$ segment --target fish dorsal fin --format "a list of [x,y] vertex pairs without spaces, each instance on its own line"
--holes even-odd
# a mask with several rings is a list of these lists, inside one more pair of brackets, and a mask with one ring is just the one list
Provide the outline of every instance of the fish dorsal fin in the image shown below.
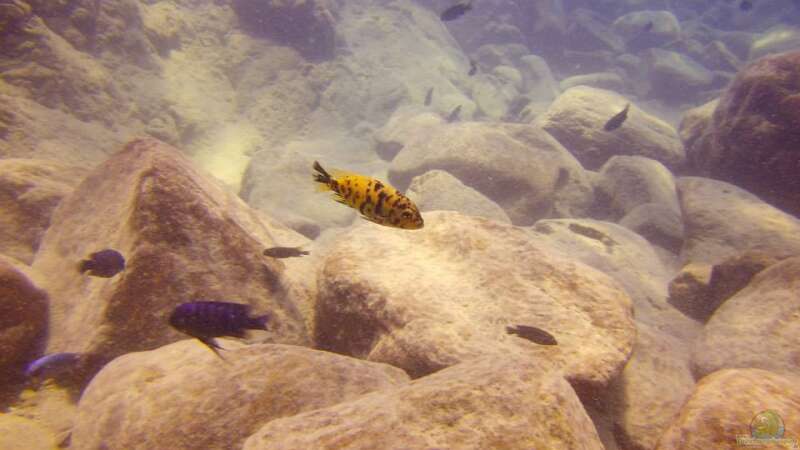
[[338,179],[346,177],[357,177],[364,176],[353,172],[335,168],[329,170],[333,178]]

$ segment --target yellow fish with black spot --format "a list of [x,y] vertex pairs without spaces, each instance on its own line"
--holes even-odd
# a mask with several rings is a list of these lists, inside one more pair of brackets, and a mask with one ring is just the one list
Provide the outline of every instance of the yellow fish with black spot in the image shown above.
[[316,172],[313,177],[316,182],[321,183],[320,190],[334,192],[336,201],[358,210],[365,219],[378,224],[405,229],[421,229],[424,225],[424,221],[417,207],[411,200],[391,186],[373,178],[361,175],[342,172],[335,172],[335,177],[328,173],[318,162],[314,161],[313,167]]

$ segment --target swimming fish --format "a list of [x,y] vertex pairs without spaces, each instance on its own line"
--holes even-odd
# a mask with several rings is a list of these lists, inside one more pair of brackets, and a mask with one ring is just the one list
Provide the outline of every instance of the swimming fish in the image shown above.
[[308,251],[300,250],[300,247],[270,247],[272,248],[265,249],[263,253],[266,256],[274,258],[283,258],[298,257],[311,254]]
[[79,265],[79,271],[82,273],[89,272],[89,275],[98,277],[109,278],[124,270],[125,266],[125,259],[118,251],[111,249],[106,249],[90,254],[89,259],[82,260]]
[[453,109],[446,119],[447,123],[451,123],[455,121],[460,120],[460,114],[462,106],[463,105],[459,105]]
[[424,102],[425,107],[426,106],[430,106],[432,100],[434,88],[432,86],[427,92]]
[[250,305],[226,302],[210,301],[196,301],[178,305],[173,311],[169,318],[170,325],[180,331],[201,341],[218,355],[217,349],[222,349],[213,338],[225,336],[243,338],[247,329],[267,330],[266,325],[269,319],[269,315],[254,317],[249,317]]
[[64,369],[72,365],[78,361],[81,354],[65,352],[60,353],[56,353],[43,356],[32,362],[26,367],[25,374],[28,377],[37,377],[46,373],[53,373]]
[[654,25],[654,22],[652,21],[648,21],[643,28],[644,33],[645,32],[649,32],[653,29]]
[[476,74],[478,69],[477,62],[471,59],[470,60],[470,69],[468,73],[469,76],[473,76]]
[[741,11],[745,12],[750,11],[753,7],[753,5],[751,1],[745,0],[740,3],[739,8]]
[[627,118],[627,114],[629,109],[630,104],[628,103],[622,111],[618,113],[608,120],[604,126],[604,131],[612,131],[620,127]]
[[411,200],[391,186],[373,178],[361,175],[343,172],[336,172],[331,176],[318,162],[314,160],[313,167],[316,172],[313,179],[320,184],[319,189],[323,191],[329,190],[334,192],[336,201],[358,210],[363,218],[377,224],[406,229],[421,229],[424,225],[424,221],[417,207]]
[[443,21],[451,21],[457,19],[463,15],[467,12],[472,9],[472,2],[471,0],[464,3],[459,3],[448,8],[440,14],[440,19]]
[[524,325],[518,325],[506,327],[506,332],[528,340],[540,345],[557,345],[556,338],[546,331],[536,327]]

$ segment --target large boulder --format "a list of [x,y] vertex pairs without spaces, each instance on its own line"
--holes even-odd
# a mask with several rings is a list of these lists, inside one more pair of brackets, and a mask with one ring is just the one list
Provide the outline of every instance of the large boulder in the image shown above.
[[455,177],[444,171],[434,170],[413,178],[406,195],[417,205],[421,212],[437,210],[446,210],[457,211],[463,214],[483,217],[505,223],[511,223],[506,213],[496,204],[475,190],[465,185]]
[[[525,230],[480,218],[464,216],[453,212],[436,211],[425,215],[425,228],[412,232],[365,224],[340,237],[327,254],[320,271],[316,321],[316,343],[321,348],[402,367],[413,377],[420,377],[479,355],[490,354],[527,353],[532,360],[547,359],[562,368],[573,384],[582,388],[597,388],[606,384],[618,373],[628,356],[635,337],[630,299],[611,278],[555,251],[532,238]],[[506,333],[505,327],[514,324],[532,325],[550,332],[559,342],[554,346],[539,345]]]
[[[416,106],[398,108],[384,125],[375,132],[375,151],[383,159],[390,161],[404,148],[407,142],[417,136],[430,134],[444,123],[443,118],[439,115]],[[431,86],[431,104],[440,103],[440,96]]]
[[196,340],[185,340],[148,352],[129,354],[116,359],[96,375],[81,397],[71,443],[73,448],[108,448],[131,449],[166,448],[178,450],[224,448],[240,448],[242,442],[262,424],[271,420],[325,407],[356,398],[371,391],[386,389],[406,383],[408,378],[400,369],[294,346],[268,345],[238,346],[224,353],[224,361]]
[[706,150],[709,148],[711,135],[711,125],[714,113],[720,100],[716,99],[694,108],[690,109],[683,114],[678,129],[681,140],[686,150],[687,165],[690,170],[695,170],[702,166],[702,159]]
[[515,124],[493,124],[472,122],[448,124],[439,128],[434,133],[410,140],[392,162],[388,177],[395,187],[405,189],[414,177],[435,169],[447,171],[466,185],[476,190],[502,207],[514,224],[529,225],[542,217],[563,216],[580,216],[588,210],[592,197],[590,184],[580,164],[550,135],[538,127]]
[[716,264],[749,250],[758,250],[777,257],[783,257],[800,254],[800,220],[765,203],[755,196],[733,185],[720,181],[698,177],[681,177],[676,181],[685,229],[685,241],[681,256],[684,263],[697,262]]
[[797,143],[800,138],[800,75],[800,50],[766,57],[749,65],[739,73],[734,81],[723,94],[715,111],[709,143],[693,161],[699,169],[713,177],[739,186],[757,195],[764,200],[795,215],[800,215],[800,179],[797,175],[797,168],[800,163],[800,154],[797,150]]
[[676,214],[680,214],[674,177],[670,171],[662,164],[655,160],[639,156],[613,156],[601,167],[596,184],[597,197],[601,200],[607,200],[613,220],[618,220],[640,206],[650,203],[659,204]]
[[[776,420],[768,418],[776,413],[786,431],[785,437],[797,439],[795,430],[800,429],[800,379],[795,375],[784,376],[760,369],[730,369],[716,372],[700,380],[691,396],[673,422],[660,438],[655,450],[670,450],[728,448],[738,448],[738,438],[750,439],[761,432],[758,417],[766,417],[768,425],[775,421],[775,432],[762,435],[766,440],[752,439],[753,444],[760,446],[769,445],[769,437],[778,437]],[[768,409],[774,413],[765,413]]]
[[1,159],[0,164],[0,252],[24,262],[30,265],[46,228],[49,226],[51,213],[62,199],[71,193],[73,188],[81,181],[86,172],[83,168],[63,164],[52,161],[21,159]]
[[4,259],[0,259],[0,395],[7,394],[6,390],[12,387],[12,382],[17,381],[21,374],[24,363],[31,361],[41,347],[47,324],[48,298],[46,293],[38,287],[25,275]]
[[[183,335],[168,326],[167,318],[176,305],[193,300],[221,300],[249,304],[258,312],[268,311],[272,317],[270,341],[305,344],[310,341],[302,312],[310,300],[308,289],[288,276],[287,263],[261,256],[262,249],[276,244],[269,230],[244,203],[207,175],[197,170],[179,150],[151,138],[133,141],[88,175],[69,197],[63,200],[56,210],[32,266],[44,275],[43,286],[51,295],[47,352],[67,351],[91,354],[101,362],[131,351],[150,349],[180,339]],[[107,248],[119,250],[127,260],[125,270],[113,278],[97,278],[78,272],[78,262],[93,252]]]
[[446,448],[540,448],[564,450],[578,447],[586,449],[603,449],[593,424],[571,387],[557,371],[544,362],[507,355],[503,357],[486,357],[466,362],[399,387],[369,394],[351,402],[271,421],[248,439],[243,448],[249,450],[280,448],[334,449],[347,448],[417,449]]
[[577,86],[566,91],[553,102],[545,113],[536,118],[536,122],[552,135],[574,155],[587,169],[596,170],[610,158],[615,155],[638,155],[657,160],[669,168],[681,167],[685,158],[684,151],[676,132],[672,126],[631,104],[627,119],[620,128],[610,132],[603,129],[606,122],[622,110],[629,101],[616,93],[586,86]]
[[779,373],[796,374],[800,358],[800,317],[795,313],[800,306],[800,299],[797,294],[800,287],[800,257],[794,257],[775,264],[756,275],[747,286],[723,303],[710,318],[694,348],[693,362],[696,375],[700,377],[724,368],[759,368]]
[[8,414],[0,414],[0,448],[7,450],[52,450],[57,447],[58,442],[51,431],[32,420]]
[[615,32],[624,38],[628,50],[632,52],[665,44],[678,38],[681,32],[681,27],[679,21],[672,12],[663,10],[645,10],[631,12],[617,18],[612,25]]
[[768,55],[791,51],[795,51],[800,45],[800,28],[794,26],[782,24],[774,27],[753,39],[748,54],[748,60],[753,61]]
[[686,100],[692,100],[702,92],[711,88],[716,80],[714,74],[693,58],[685,54],[659,48],[651,48],[644,54],[644,63],[652,85],[651,95],[670,102]]

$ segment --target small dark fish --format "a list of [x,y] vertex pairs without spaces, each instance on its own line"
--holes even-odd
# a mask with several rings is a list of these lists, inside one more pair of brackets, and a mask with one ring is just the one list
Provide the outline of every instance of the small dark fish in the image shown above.
[[298,257],[306,255],[310,255],[308,251],[300,250],[300,247],[273,247],[264,250],[263,255],[274,258],[283,258]]
[[64,352],[46,355],[32,362],[26,367],[25,374],[28,377],[37,377],[46,373],[54,373],[73,365],[79,360],[81,354]]
[[440,17],[442,21],[451,21],[457,19],[463,15],[467,12],[472,9],[472,0],[465,3],[461,3],[451,6],[441,13]]
[[249,316],[250,306],[245,304],[210,301],[197,301],[178,305],[173,311],[169,319],[170,325],[179,331],[198,339],[219,355],[216,349],[222,349],[213,338],[225,336],[243,338],[247,329],[267,330],[266,324],[269,319],[269,315],[254,317]]
[[111,249],[106,249],[91,254],[88,259],[82,260],[79,265],[79,271],[82,273],[89,272],[89,275],[98,277],[109,278],[124,270],[125,266],[125,259],[118,251]]
[[430,106],[432,101],[433,94],[434,88],[432,87],[427,91],[424,103],[425,106]]
[[471,59],[470,60],[470,69],[468,73],[469,76],[473,76],[477,73],[478,69],[477,62]]
[[525,325],[518,325],[511,327],[513,326],[506,327],[507,334],[512,334],[540,345],[557,345],[557,342],[554,336],[547,332],[539,328]]
[[462,106],[463,105],[458,105],[458,106],[454,108],[448,116],[446,120],[449,123],[459,120],[460,120],[460,114]]
[[746,12],[752,10],[753,6],[753,5],[752,1],[745,0],[740,3],[739,8],[741,11]]
[[618,113],[608,120],[604,126],[604,131],[612,131],[620,127],[627,118],[627,114],[629,109],[630,104],[628,103],[622,111]]
[[650,21],[643,27],[643,31],[645,32],[649,32],[653,29],[654,25],[654,22]]

